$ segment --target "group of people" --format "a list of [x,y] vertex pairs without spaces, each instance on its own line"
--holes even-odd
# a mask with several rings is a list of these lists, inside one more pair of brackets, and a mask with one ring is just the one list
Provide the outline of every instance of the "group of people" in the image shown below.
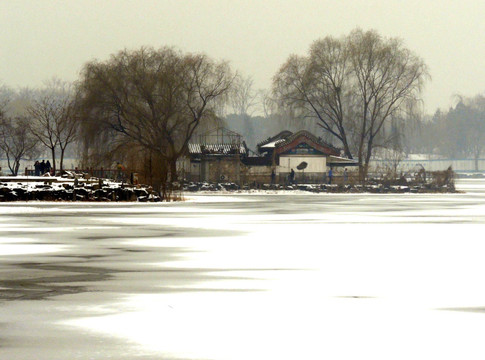
[[46,163],[43,159],[40,163],[38,160],[34,163],[34,168],[35,176],[41,176],[45,174],[46,173],[50,173],[52,169],[50,162],[47,159]]

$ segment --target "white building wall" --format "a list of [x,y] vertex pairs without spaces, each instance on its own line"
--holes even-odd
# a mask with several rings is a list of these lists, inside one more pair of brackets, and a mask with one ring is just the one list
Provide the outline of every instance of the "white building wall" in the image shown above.
[[[300,172],[311,173],[324,173],[327,171],[326,156],[291,156],[287,156],[280,156],[279,166],[277,170],[281,173],[288,173],[293,169],[296,173]],[[309,165],[303,170],[298,170],[297,166],[303,162],[305,162]]]

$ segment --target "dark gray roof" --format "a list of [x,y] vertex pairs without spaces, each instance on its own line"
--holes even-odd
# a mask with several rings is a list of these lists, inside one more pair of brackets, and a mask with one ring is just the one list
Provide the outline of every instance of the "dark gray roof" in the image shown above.
[[283,140],[287,138],[293,134],[291,131],[285,130],[277,134],[277,135],[270,137],[267,139],[257,144],[258,149],[259,148],[271,143],[276,142],[279,140]]
[[[285,139],[285,143],[289,143],[295,139],[301,136],[304,136],[316,143],[331,149],[337,152],[338,154],[341,151],[332,145],[324,141],[320,138],[305,130],[301,130],[297,132],[292,134]],[[278,142],[277,146],[281,146],[283,144]]]
[[244,144],[189,144],[188,146],[189,154],[194,155],[198,154],[219,155],[242,154],[246,154],[247,150]]
[[333,150],[337,153],[340,153],[340,150],[336,148],[332,145],[327,143],[320,138],[316,136],[305,130],[301,130],[293,134],[291,131],[283,131],[274,136],[269,138],[262,142],[258,144],[258,151],[261,153],[277,147],[283,146],[288,143],[301,136],[305,136],[314,142],[321,145]]

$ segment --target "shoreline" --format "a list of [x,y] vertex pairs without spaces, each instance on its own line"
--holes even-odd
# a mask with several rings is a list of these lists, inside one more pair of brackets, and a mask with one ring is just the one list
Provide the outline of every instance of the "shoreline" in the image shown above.
[[443,194],[464,193],[456,189],[453,181],[444,184],[434,183],[404,183],[398,184],[387,181],[370,181],[367,185],[347,184],[296,184],[290,185],[268,184],[257,184],[241,186],[235,183],[209,183],[205,182],[189,183],[179,186],[168,195],[170,199],[165,199],[148,185],[134,185],[98,179],[79,181],[64,178],[47,177],[38,179],[12,178],[7,181],[0,181],[0,203],[30,203],[34,202],[45,203],[138,203],[179,202],[192,195],[218,196],[223,195],[289,195],[328,194],[373,194],[377,195],[396,194]]

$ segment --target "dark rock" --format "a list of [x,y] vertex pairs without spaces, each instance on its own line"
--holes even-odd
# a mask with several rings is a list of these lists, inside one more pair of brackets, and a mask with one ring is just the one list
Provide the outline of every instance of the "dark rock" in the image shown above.
[[147,190],[145,189],[135,189],[133,190],[136,196],[139,197],[144,196],[148,196],[149,194]]

